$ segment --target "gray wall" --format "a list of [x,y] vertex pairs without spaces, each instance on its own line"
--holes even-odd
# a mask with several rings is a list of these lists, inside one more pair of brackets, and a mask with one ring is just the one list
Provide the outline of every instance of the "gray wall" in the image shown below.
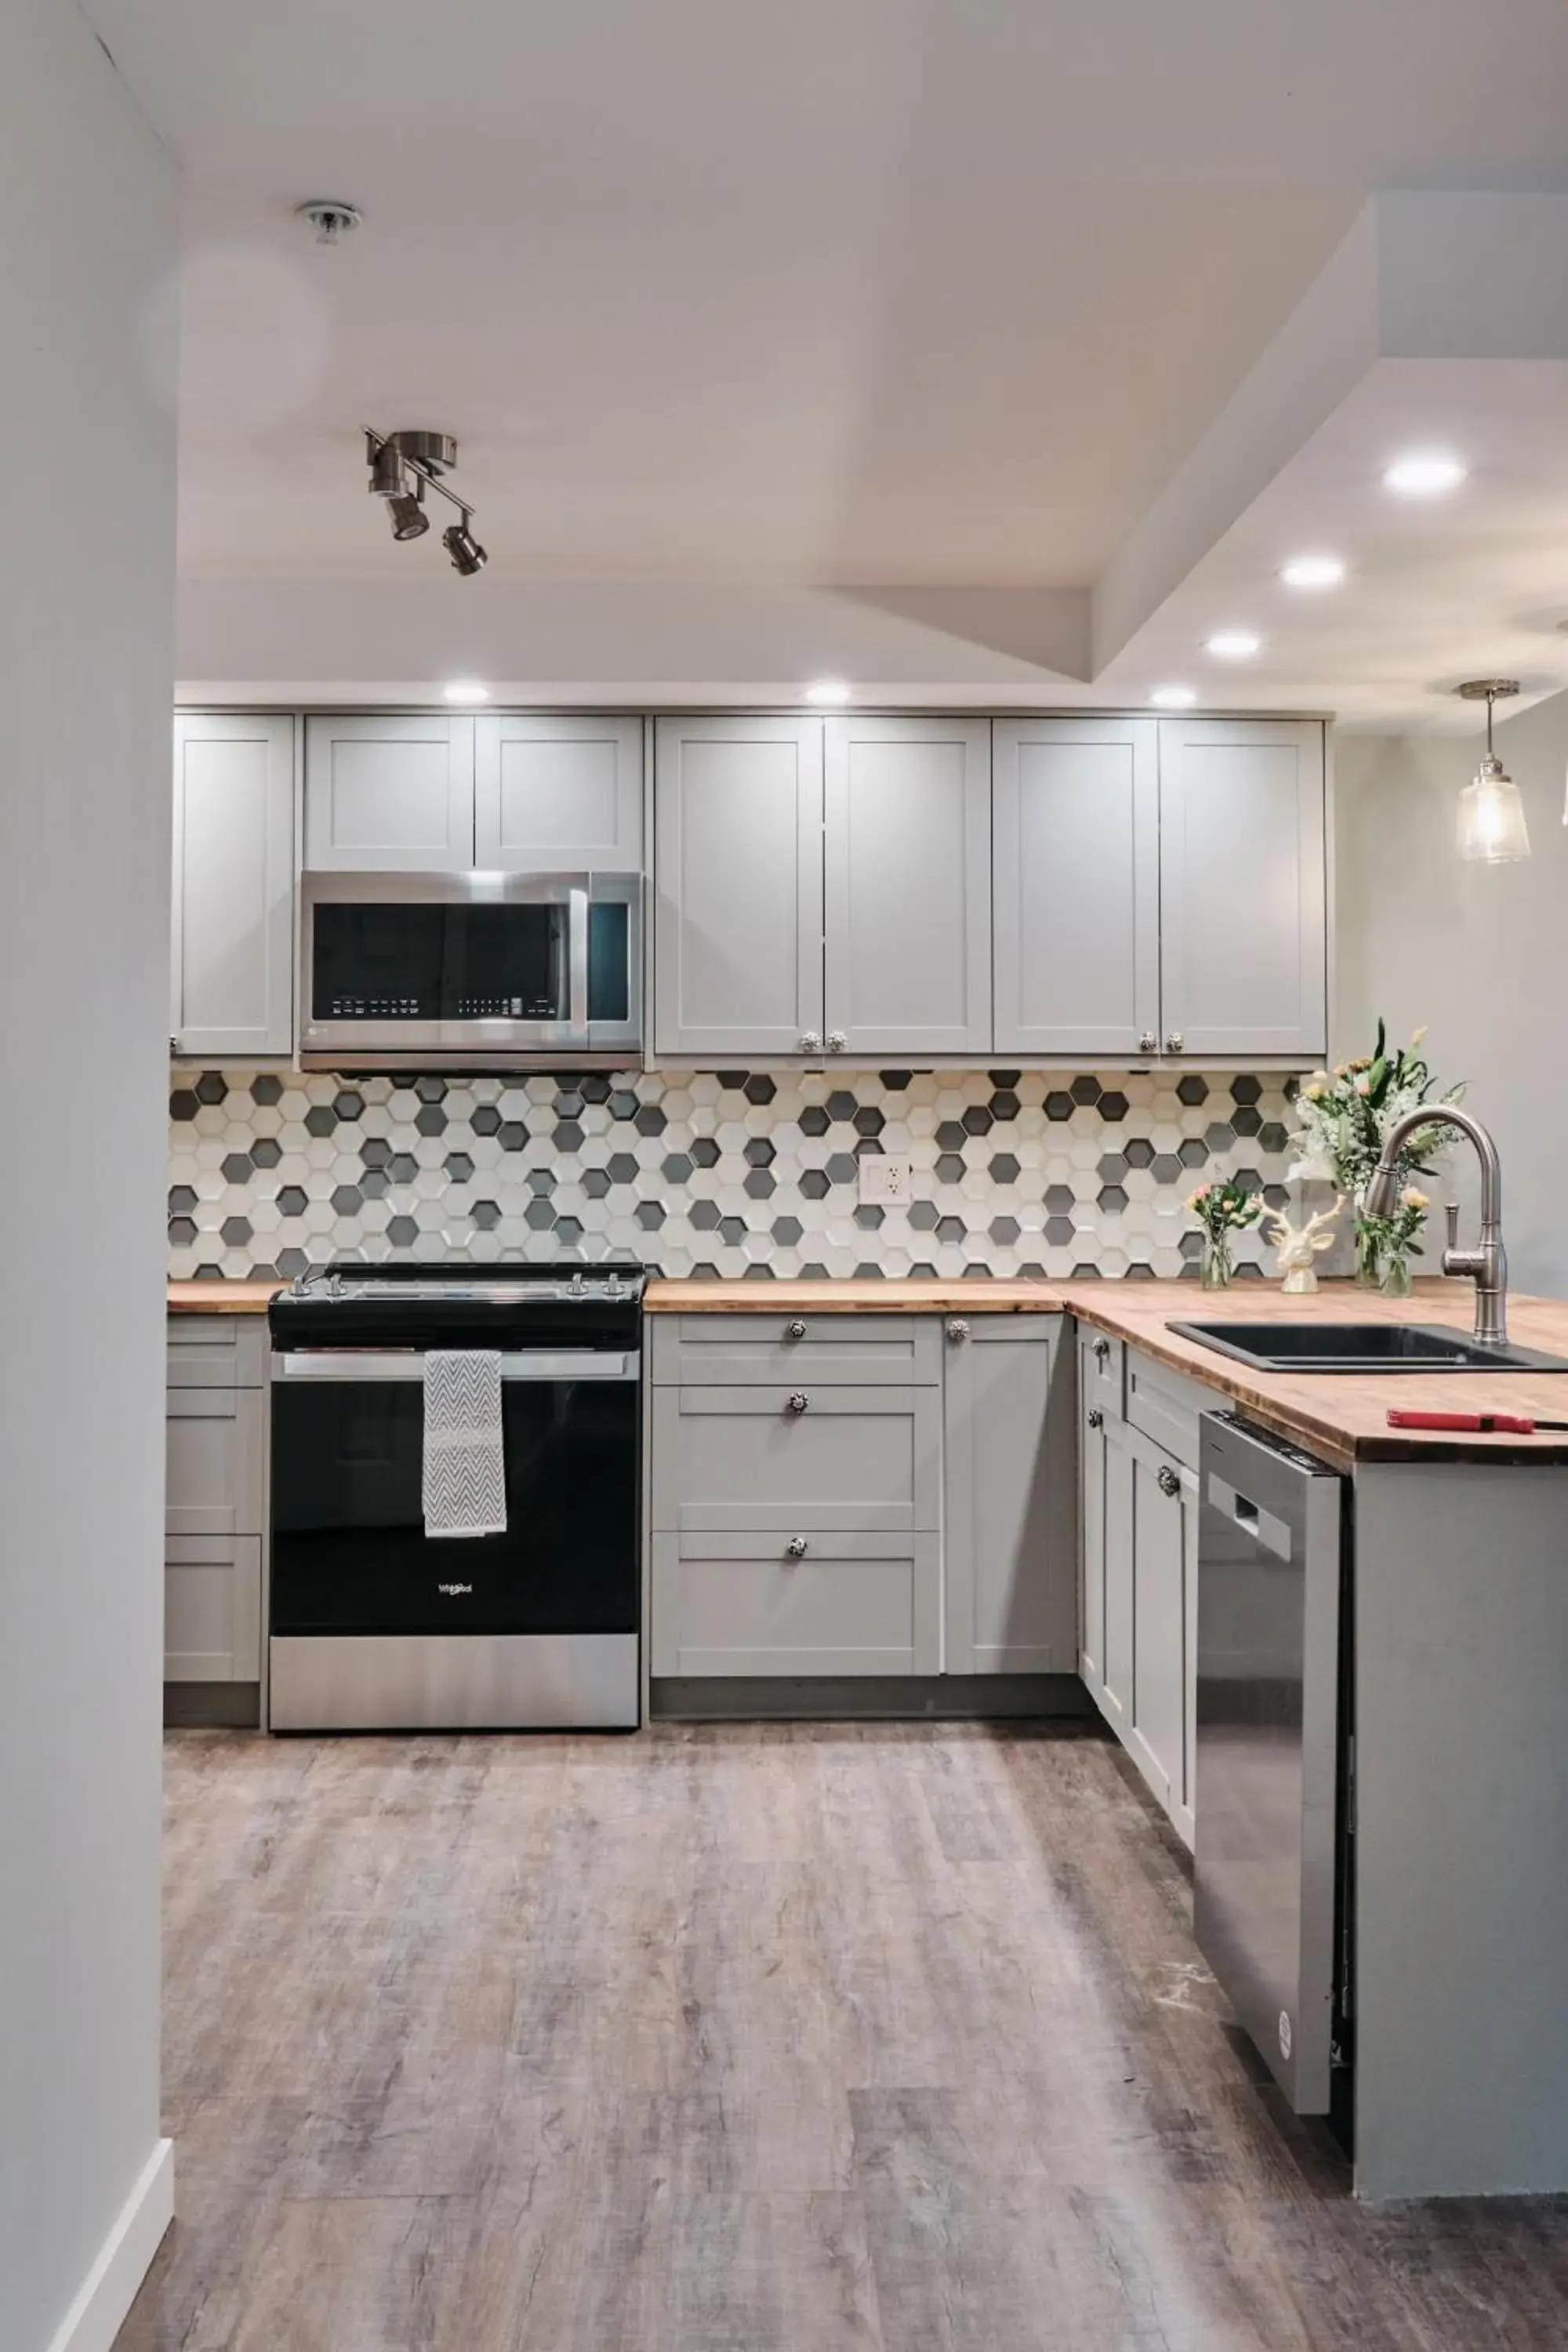
[[[1568,1297],[1568,838],[1562,823],[1568,748],[1568,696],[1558,696],[1498,728],[1498,750],[1525,798],[1533,856],[1527,861],[1496,868],[1461,863],[1454,847],[1456,803],[1483,749],[1480,726],[1467,739],[1340,737],[1337,745],[1338,964],[1337,1055],[1366,1049],[1376,1013],[1385,1013],[1396,1035],[1428,1022],[1428,1052],[1443,1077],[1469,1079],[1468,1105],[1496,1133],[1505,1165],[1504,1211],[1514,1287]],[[1465,1203],[1468,1238],[1475,1197],[1472,1153],[1462,1145],[1448,1159],[1454,1181],[1441,1194]]]
[[13,1125],[0,1151],[0,1222],[32,1240],[6,1254],[0,1324],[0,2332],[6,2352],[45,2352],[156,2147],[158,2124],[161,1523],[169,705],[173,673],[174,420],[172,411],[174,173],[72,0],[7,0],[0,14],[0,401],[7,448],[0,551],[0,1101],[33,1100],[51,1139],[47,1162]]

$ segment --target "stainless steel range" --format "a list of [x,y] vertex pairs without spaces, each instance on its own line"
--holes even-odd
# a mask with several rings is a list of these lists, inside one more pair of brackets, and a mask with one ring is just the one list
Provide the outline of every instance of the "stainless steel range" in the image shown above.
[[[517,1264],[485,1267],[340,1265],[298,1283],[273,1301],[272,1521],[269,1623],[269,1726],[277,1731],[439,1728],[635,1727],[639,1718],[641,1266],[563,1267]],[[430,1349],[489,1350],[500,1354],[507,1531],[458,1541],[426,1533],[422,1505],[426,1352]]]

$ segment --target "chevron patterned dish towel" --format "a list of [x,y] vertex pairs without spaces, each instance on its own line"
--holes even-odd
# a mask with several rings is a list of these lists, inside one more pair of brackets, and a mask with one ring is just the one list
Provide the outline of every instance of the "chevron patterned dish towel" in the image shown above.
[[497,1351],[426,1351],[424,1361],[423,1511],[428,1538],[470,1538],[506,1533],[507,1522],[501,1395],[501,1357]]

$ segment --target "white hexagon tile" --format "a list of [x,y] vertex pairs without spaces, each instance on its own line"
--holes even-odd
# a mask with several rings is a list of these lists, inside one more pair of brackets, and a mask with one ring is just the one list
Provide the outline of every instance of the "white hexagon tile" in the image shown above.
[[[1195,1265],[1200,1239],[1184,1202],[1199,1173],[1239,1172],[1281,1206],[1291,1119],[1287,1081],[1277,1076],[1068,1076],[1057,1072],[654,1073],[518,1078],[355,1077],[217,1069],[173,1076],[168,1226],[172,1276],[291,1276],[332,1258],[633,1258],[673,1276],[1176,1275]],[[913,1195],[907,1208],[859,1206],[858,1158],[881,1150],[910,1158]],[[1240,1237],[1242,1271],[1262,1257],[1255,1230]]]

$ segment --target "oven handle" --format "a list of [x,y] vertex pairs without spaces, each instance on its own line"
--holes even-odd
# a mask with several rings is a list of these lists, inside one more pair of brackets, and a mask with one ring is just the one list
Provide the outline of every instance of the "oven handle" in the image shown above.
[[[342,1383],[424,1381],[424,1356],[420,1350],[381,1351],[345,1349],[288,1351],[273,1355],[273,1374],[286,1381],[313,1381]],[[580,1349],[576,1350],[510,1352],[501,1354],[501,1378],[506,1382],[637,1381],[641,1372],[638,1354]]]

